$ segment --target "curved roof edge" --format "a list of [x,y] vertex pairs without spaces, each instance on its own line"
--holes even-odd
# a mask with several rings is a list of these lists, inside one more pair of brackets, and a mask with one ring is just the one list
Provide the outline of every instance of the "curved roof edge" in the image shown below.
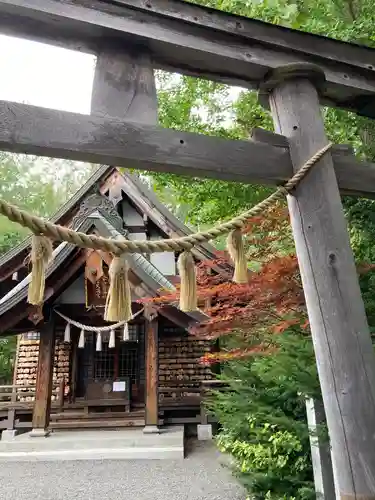
[[[86,196],[96,183],[103,179],[112,173],[115,167],[100,166],[89,178],[84,184],[66,203],[61,206],[49,220],[54,223],[61,223],[64,217],[73,208],[81,203],[82,199]],[[31,237],[27,237],[21,242],[13,248],[1,256],[0,257],[0,268],[26,250],[27,250],[31,243]]]
[[[122,172],[115,167],[107,166],[101,166],[84,184],[50,219],[51,222],[64,225],[64,218],[66,218],[70,211],[77,207],[96,185],[105,182],[115,171],[118,175],[117,179],[121,184],[121,189],[132,201],[142,211],[158,226],[171,237],[176,236],[185,236],[193,232],[183,223],[165,206],[160,201],[154,192],[147,187],[137,174],[133,174],[129,172]],[[16,268],[21,266],[25,257],[24,253],[29,249],[31,241],[31,237],[29,237],[0,257],[0,272],[8,267],[15,270]],[[215,254],[215,248],[208,243],[198,245],[195,249],[196,257],[201,260],[208,259],[213,259]],[[12,268],[12,261],[15,263]]]

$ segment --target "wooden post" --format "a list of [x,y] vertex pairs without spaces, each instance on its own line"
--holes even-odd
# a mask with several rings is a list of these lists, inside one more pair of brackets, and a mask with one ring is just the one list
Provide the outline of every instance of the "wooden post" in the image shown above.
[[[134,54],[122,53],[112,49],[103,48],[98,54],[94,78],[91,103],[91,114],[100,116],[120,118],[143,124],[156,125],[158,121],[156,89],[153,70],[149,57],[143,53]],[[115,204],[122,199],[122,191],[115,186],[110,186],[108,197]]]
[[319,433],[319,426],[326,425],[326,420],[323,403],[308,397],[306,400],[306,412],[310,435],[311,454],[314,476],[315,490],[317,498],[321,500],[336,500],[332,462],[331,457],[330,443],[325,440]]
[[[13,373],[13,385],[12,392],[11,401],[15,406],[17,401],[17,372],[18,368],[19,356],[20,345],[21,335],[17,335],[17,343]],[[10,407],[8,411],[7,427],[7,431],[15,431],[15,425],[16,411],[14,407]]]
[[156,317],[150,319],[146,319],[145,332],[145,337],[146,365],[145,369],[146,379],[145,404],[146,410],[145,427],[144,432],[158,432],[158,368],[158,318]]
[[205,386],[201,382],[200,393],[200,424],[203,425],[207,425],[208,423],[208,416],[205,405],[205,400],[209,392],[205,390]]
[[94,78],[91,103],[91,114],[120,118],[134,122],[152,125],[157,125],[157,103],[155,81],[152,67],[148,55],[143,53],[131,54],[105,48],[98,53]]
[[33,429],[31,433],[32,436],[47,436],[49,433],[48,428],[50,419],[50,415],[52,388],[53,369],[55,338],[54,321],[51,319],[41,327],[40,334],[39,351],[36,384],[35,401],[33,411],[32,425]]
[[[91,114],[121,118],[135,122],[151,125],[156,125],[158,121],[156,88],[153,70],[149,56],[139,49],[138,53],[127,54],[114,50],[103,48],[98,54],[93,86],[91,106]],[[157,320],[148,319],[146,325],[146,432],[158,432],[157,424],[158,420],[157,345]],[[121,199],[122,193],[110,189],[109,198],[115,203]]]
[[[375,359],[348,234],[339,192],[330,154],[327,154],[312,170],[292,195],[288,196],[288,204],[307,306],[332,449],[338,491],[340,500],[375,500]],[[265,84],[265,89],[270,95],[270,104],[276,131],[289,139],[290,152],[295,172],[305,161],[327,143],[316,86],[325,79],[319,68],[307,64],[281,68],[272,74]]]
[[75,402],[76,398],[77,388],[77,384],[78,362],[78,341],[79,333],[77,329],[74,329],[72,333],[71,340],[72,344],[70,356],[71,362],[70,390],[70,396],[69,398],[70,402]]
[[[14,431],[15,427],[15,421],[16,411],[14,407],[12,407],[8,409],[7,425],[6,429],[9,431]],[[13,403],[15,407],[16,406],[17,398],[17,390],[16,386],[13,386],[12,390],[11,399],[11,403]]]
[[115,338],[114,360],[114,367],[113,371],[114,375],[114,379],[117,380],[119,376],[119,355],[120,343],[118,338],[116,337]]

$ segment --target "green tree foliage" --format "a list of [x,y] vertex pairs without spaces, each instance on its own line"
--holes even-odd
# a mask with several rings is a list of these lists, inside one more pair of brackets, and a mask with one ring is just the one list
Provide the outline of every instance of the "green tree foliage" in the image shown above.
[[[0,152],[0,197],[20,207],[42,216],[49,217],[77,190],[97,166],[60,160]],[[12,383],[13,364],[16,347],[16,336],[10,336],[0,339],[0,383]],[[28,231],[20,226],[11,222],[6,218],[0,215],[0,254],[4,253],[12,248],[28,235]]]
[[[220,448],[230,453],[234,460],[235,471],[251,493],[251,498],[296,499],[314,498],[304,402],[300,394],[312,392],[319,398],[319,388],[311,342],[296,332],[277,338],[281,345],[279,351],[271,356],[227,363],[223,377],[230,381],[231,391],[219,394],[214,400],[213,408],[222,426],[218,441]],[[256,93],[234,89],[214,83],[207,84],[198,79],[165,76],[160,89],[162,111],[160,118],[164,126],[233,138],[247,139],[254,126],[273,130],[271,116],[258,103]],[[370,0],[271,0],[196,0],[196,3],[277,24],[339,39],[375,46],[375,11]],[[179,215],[195,226],[209,225],[229,217],[247,208],[266,196],[268,188],[208,180],[183,178],[168,174],[154,176],[155,189],[162,195],[167,192],[172,205],[184,207]],[[323,112],[328,138],[336,143],[352,145],[357,155],[373,161],[375,157],[374,134],[374,122],[340,109],[324,108]],[[374,201],[346,197],[343,201],[349,224],[351,241],[357,262],[375,263],[374,247],[375,231]],[[375,273],[369,272],[359,277],[371,330],[375,333]],[[167,88],[172,82],[175,101],[169,101]],[[196,113],[204,102],[205,112]],[[175,116],[180,116],[184,119],[180,122]]]
[[[222,427],[217,439],[219,448],[233,457],[233,471],[249,492],[250,498],[258,500],[267,498],[272,499],[304,500],[314,498],[313,476],[310,455],[310,447],[305,408],[305,396],[320,398],[319,384],[314,361],[311,339],[297,330],[289,329],[280,336],[270,338],[271,346],[276,349],[272,354],[259,356],[241,361],[233,361],[227,364],[221,377],[228,383],[229,390],[216,392],[210,401],[210,408],[218,417]],[[233,338],[234,345],[238,344],[238,339]]]
[[[163,126],[228,137],[247,138],[254,127],[261,127],[272,130],[272,121],[270,115],[258,104],[256,92],[243,91],[200,79],[159,73],[158,77],[159,87],[160,119]],[[317,34],[324,35],[346,41],[361,43],[375,47],[375,13],[370,0],[298,0],[194,0],[198,4]],[[178,206],[184,205],[184,210],[180,215],[186,216],[186,221],[196,226],[208,225],[231,216],[252,205],[264,197],[269,190],[263,187],[201,179],[189,179],[168,174],[153,175],[155,188],[162,197],[167,187],[167,199],[172,197]],[[351,144],[359,156],[365,155],[371,160],[375,158],[374,133],[374,123],[370,120],[342,110],[332,109],[323,109],[328,136],[333,142]]]
[[15,354],[16,352],[17,338],[14,334],[13,336],[11,336],[0,338],[0,384],[11,384],[12,382]]
[[[224,371],[224,378],[230,381],[231,391],[220,394],[214,399],[213,408],[222,426],[218,441],[220,448],[230,453],[234,460],[235,471],[251,493],[251,498],[298,499],[314,498],[304,402],[299,394],[313,392],[319,398],[319,389],[311,343],[295,332],[277,340],[287,339],[275,355],[228,363]],[[161,94],[172,81],[176,99],[173,103],[162,97],[161,103],[167,110],[160,115],[163,125],[226,137],[247,139],[254,126],[273,130],[270,114],[259,106],[256,93],[229,88],[218,84],[205,85],[198,79],[169,77],[161,81]],[[194,0],[199,4],[346,41],[375,46],[375,11],[370,0],[229,0]],[[162,195],[167,191],[169,200],[185,208],[180,214],[194,226],[208,225],[227,218],[247,208],[266,196],[268,190],[263,187],[208,180],[181,178],[169,174],[154,176],[155,189]],[[332,142],[352,145],[356,155],[375,161],[374,122],[344,110],[324,108],[323,113],[328,137]],[[349,225],[351,243],[357,262],[375,263],[374,247],[375,229],[374,201],[344,197],[343,201]],[[360,276],[360,283],[371,331],[375,334],[375,272],[368,272]],[[167,119],[178,114],[183,109],[183,123]],[[205,113],[196,113],[201,103],[205,103]],[[234,342],[242,349],[237,337]]]
[[[61,160],[0,152],[0,194],[1,198],[33,213],[46,217],[51,216],[81,185],[97,167],[92,165]],[[28,231],[20,226],[11,222],[6,218],[0,215],[0,253],[4,253],[13,247],[28,235]]]

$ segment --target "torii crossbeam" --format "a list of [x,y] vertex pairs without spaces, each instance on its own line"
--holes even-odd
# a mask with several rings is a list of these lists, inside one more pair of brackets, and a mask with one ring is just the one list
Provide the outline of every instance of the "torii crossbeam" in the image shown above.
[[[371,118],[375,118],[375,50],[287,29],[173,0],[0,0],[0,31],[95,53],[98,57],[94,83],[91,116],[86,116],[0,101],[0,148],[5,150],[112,164],[136,168],[245,182],[278,184],[287,178],[327,142],[320,110],[321,103],[348,109]],[[330,435],[340,499],[375,500],[375,360],[340,198],[338,184],[342,192],[372,196],[375,191],[375,165],[356,161],[347,148],[337,148],[321,160],[288,200]],[[233,141],[162,129],[157,126],[157,105],[153,68],[162,68],[251,88],[261,88],[269,103],[278,134],[257,133],[253,141]]]

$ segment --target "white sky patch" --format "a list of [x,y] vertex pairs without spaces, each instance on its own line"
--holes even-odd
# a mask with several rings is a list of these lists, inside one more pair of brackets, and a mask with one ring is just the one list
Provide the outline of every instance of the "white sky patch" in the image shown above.
[[0,99],[18,102],[67,111],[85,113],[90,113],[90,105],[92,84],[95,66],[95,56],[23,39],[0,35],[0,65],[1,69],[0,88]]
[[[0,100],[4,100],[34,105],[58,110],[89,114],[92,88],[96,59],[94,55],[66,49],[21,38],[10,37],[0,34],[0,65],[1,69],[0,86]],[[45,168],[46,162],[54,172],[54,182],[58,183],[59,177],[63,177],[71,172],[71,166],[65,168],[64,160],[41,159],[35,163],[35,169]],[[231,87],[228,98],[229,104],[237,99],[241,88]],[[193,111],[205,121],[207,114],[207,110],[203,104]],[[173,74],[169,82],[172,87],[181,77],[177,74]],[[229,111],[224,124],[230,126],[233,118]],[[82,163],[77,161],[77,165]]]
[[[30,104],[60,110],[89,114],[92,86],[96,59],[94,55],[83,53],[19,38],[0,35],[0,65],[2,72],[0,80],[0,99]],[[230,90],[230,100],[235,100],[238,96],[241,89],[233,86]],[[169,82],[171,86],[180,79],[176,73]],[[204,116],[205,110],[203,108],[196,111]]]

